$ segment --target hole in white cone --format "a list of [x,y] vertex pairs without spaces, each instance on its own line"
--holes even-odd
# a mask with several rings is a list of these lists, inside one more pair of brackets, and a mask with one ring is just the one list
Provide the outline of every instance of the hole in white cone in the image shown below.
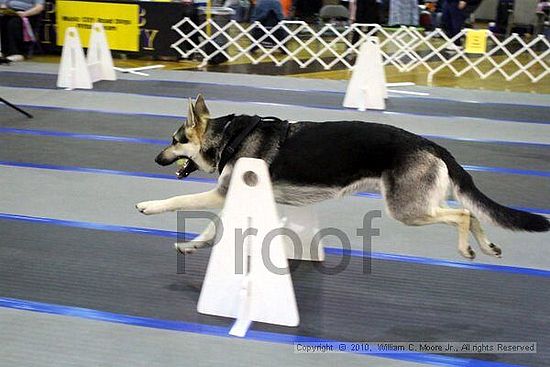
[[255,172],[249,171],[248,171],[243,174],[243,180],[248,186],[253,187],[257,185],[258,181],[258,177]]

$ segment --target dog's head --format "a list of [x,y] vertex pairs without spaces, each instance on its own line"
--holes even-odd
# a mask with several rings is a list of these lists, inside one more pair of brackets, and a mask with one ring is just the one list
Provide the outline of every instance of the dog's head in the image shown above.
[[207,172],[214,172],[216,167],[203,157],[202,150],[209,119],[209,112],[203,97],[199,94],[196,99],[194,105],[191,99],[189,100],[187,120],[173,135],[171,144],[158,154],[155,160],[159,165],[166,166],[171,164],[180,159],[185,158],[191,161],[186,167],[190,170],[189,164],[195,164],[200,169]]

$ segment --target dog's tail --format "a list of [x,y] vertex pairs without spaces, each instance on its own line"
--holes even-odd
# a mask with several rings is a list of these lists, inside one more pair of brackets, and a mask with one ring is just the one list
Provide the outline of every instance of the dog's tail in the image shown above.
[[497,203],[485,195],[476,187],[470,174],[463,169],[456,161],[448,151],[443,149],[439,152],[441,158],[445,163],[449,172],[449,176],[453,184],[455,195],[460,202],[469,210],[478,217],[485,217],[489,219],[494,223],[504,228],[517,231],[544,232],[550,230],[550,222],[543,216],[534,214],[527,212],[506,207]]

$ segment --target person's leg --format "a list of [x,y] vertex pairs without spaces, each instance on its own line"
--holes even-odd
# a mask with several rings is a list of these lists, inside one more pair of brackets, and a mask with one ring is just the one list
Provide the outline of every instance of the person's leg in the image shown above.
[[443,9],[442,7],[441,23],[443,30],[447,33],[448,37],[450,35],[451,23],[451,15],[450,6],[448,2],[444,2]]
[[397,5],[398,0],[389,0],[389,10],[388,15],[389,13],[388,21],[388,25],[391,26],[398,25],[399,21],[399,8],[398,3]]
[[[458,8],[458,4],[453,2],[449,2],[447,1],[444,5],[443,10],[443,14],[442,21],[444,25],[444,29],[450,39],[454,37],[461,31],[465,21],[464,12]],[[454,45],[460,46],[460,40],[456,40]]]
[[277,34],[272,31],[275,26],[279,23],[279,19],[275,10],[276,9],[269,10],[264,19],[260,20],[261,24],[268,30],[268,36],[263,39],[261,43],[265,46],[272,47],[276,44]]
[[[7,23],[2,31],[2,35],[6,34],[6,42],[5,47],[4,56],[17,55],[22,55],[23,43],[23,34],[22,19],[18,16],[9,16],[11,17],[6,17],[5,22]],[[4,43],[2,47],[4,50]]]
[[506,32],[508,21],[509,11],[509,5],[510,1],[508,0],[498,0],[496,19],[497,32],[501,34],[505,34]]
[[8,56],[6,55],[7,45],[7,26],[6,17],[4,16],[0,16],[0,52],[1,52],[3,56]]
[[376,24],[380,24],[382,19],[381,14],[380,6],[379,5],[378,0],[374,0],[372,4],[371,4],[373,16],[372,23]]
[[[452,31],[451,29],[452,36],[450,37],[454,37],[461,32],[461,31],[464,26],[466,18],[465,12],[462,10],[458,9],[458,7],[454,7],[453,6],[451,15],[452,19]],[[454,41],[456,46],[461,46],[461,40],[460,38]]]

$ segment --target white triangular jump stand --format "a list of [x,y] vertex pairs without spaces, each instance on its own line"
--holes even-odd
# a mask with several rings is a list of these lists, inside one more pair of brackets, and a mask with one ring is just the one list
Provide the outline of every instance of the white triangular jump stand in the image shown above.
[[57,82],[57,86],[61,88],[74,89],[92,89],[92,83],[84,55],[78,32],[75,27],[68,27],[65,32],[64,44],[63,47]]
[[363,112],[368,109],[379,110],[385,110],[386,106],[384,100],[388,98],[385,73],[379,41],[377,37],[369,37],[361,46],[358,57],[353,69],[351,78],[344,99],[343,106],[349,108],[356,108]]
[[87,60],[88,67],[92,82],[95,82],[101,80],[109,80],[113,81],[117,79],[113,65],[113,61],[112,57],[103,25],[100,23],[94,23],[91,28],[90,37],[88,45]]
[[[237,319],[230,332],[233,336],[244,336],[253,321],[288,326],[299,326],[299,316],[293,286],[282,236],[275,236],[267,247],[263,242],[269,232],[281,226],[277,212],[267,166],[263,160],[248,158],[240,158],[233,169],[232,177],[222,216],[224,231],[221,240],[213,247],[198,303],[197,309],[199,313],[228,317]],[[246,238],[243,246],[237,246],[236,230],[246,231],[249,227],[257,229],[257,234]]]

